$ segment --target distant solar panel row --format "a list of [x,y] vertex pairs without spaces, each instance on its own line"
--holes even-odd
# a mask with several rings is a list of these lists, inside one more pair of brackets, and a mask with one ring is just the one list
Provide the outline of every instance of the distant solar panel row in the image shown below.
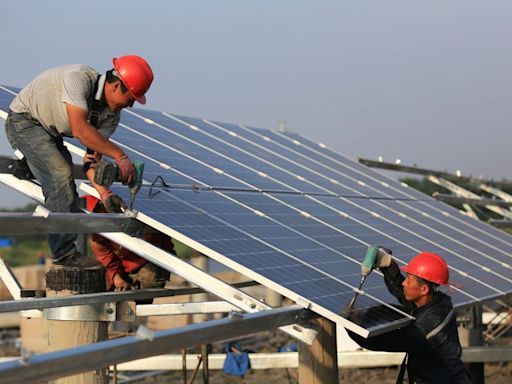
[[[144,110],[135,109],[123,113],[122,123],[112,138],[133,158],[139,158],[146,162],[145,179],[151,183],[160,176],[170,187],[157,189],[160,193],[144,188],[138,195],[135,208],[157,222],[180,233],[204,246],[204,253],[292,298],[300,297],[312,303],[312,309],[337,321],[353,295],[353,288],[359,284],[359,264],[368,244],[390,247],[399,263],[405,263],[420,250],[436,251],[445,257],[451,269],[451,279],[457,283],[449,289],[456,307],[512,293],[512,238],[500,231],[464,216],[454,209],[308,140],[298,135],[245,127]],[[364,285],[365,295],[357,299],[356,310],[364,311],[380,303],[393,302],[379,275],[373,273]],[[405,315],[387,308],[380,308],[364,319],[349,317],[354,323],[376,330],[407,319]],[[5,109],[13,95],[0,87],[0,109]],[[127,199],[127,188],[119,187],[115,190]]]

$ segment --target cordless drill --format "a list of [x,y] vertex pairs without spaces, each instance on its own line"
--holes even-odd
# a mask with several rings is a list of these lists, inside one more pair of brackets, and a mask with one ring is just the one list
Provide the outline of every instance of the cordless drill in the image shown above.
[[[94,176],[94,182],[108,188],[114,182],[121,181],[121,173],[117,165],[102,159],[97,162],[96,164]],[[135,197],[142,185],[143,177],[144,163],[136,159],[133,163],[135,171],[135,178],[129,186],[131,194],[130,199],[130,210],[132,210]]]
[[379,248],[375,246],[369,246],[367,250],[363,261],[361,265],[361,278],[360,283],[358,289],[355,294],[348,307],[348,311],[351,310],[362,287],[367,277],[371,272],[374,268],[375,263],[377,259]]

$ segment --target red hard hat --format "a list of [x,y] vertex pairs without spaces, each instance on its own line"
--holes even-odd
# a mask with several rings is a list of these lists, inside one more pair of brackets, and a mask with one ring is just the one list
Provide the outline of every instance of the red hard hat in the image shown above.
[[113,65],[119,76],[119,77],[126,86],[131,95],[141,104],[145,104],[146,102],[145,94],[149,88],[154,78],[152,70],[146,60],[139,56],[135,55],[128,55],[113,59]]
[[427,281],[437,284],[444,285],[448,284],[449,277],[449,273],[447,264],[443,258],[437,254],[428,252],[422,252],[411,259],[408,265],[399,268],[407,273],[408,273],[419,277]]

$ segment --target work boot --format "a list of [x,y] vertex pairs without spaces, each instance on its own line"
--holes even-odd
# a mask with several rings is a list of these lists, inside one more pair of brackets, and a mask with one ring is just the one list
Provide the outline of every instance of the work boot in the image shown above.
[[84,255],[80,252],[76,252],[69,256],[63,258],[57,261],[53,261],[53,265],[57,266],[61,266],[65,268],[70,268],[85,269],[94,270],[103,268],[103,265],[94,258]]

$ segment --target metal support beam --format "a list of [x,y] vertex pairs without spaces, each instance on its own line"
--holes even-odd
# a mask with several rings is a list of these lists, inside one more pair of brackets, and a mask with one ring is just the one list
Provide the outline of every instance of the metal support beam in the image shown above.
[[[23,176],[24,173],[28,178],[26,179],[34,179],[27,167],[22,161],[15,157],[12,157],[0,155],[0,173],[15,175]],[[74,179],[87,180],[86,176],[82,169],[82,165],[74,164],[73,171],[73,175]]]
[[[428,180],[449,190],[455,194],[462,197],[466,198],[475,199],[481,199],[480,196],[457,185],[447,180],[431,175],[427,177]],[[509,219],[512,219],[512,211],[507,209],[496,206],[496,204],[489,205],[485,205],[485,208],[502,216]]]
[[497,219],[490,219],[488,223],[498,228],[512,228],[512,220],[506,219],[501,220]]
[[137,336],[130,336],[69,349],[32,356],[21,360],[7,362],[0,364],[0,382],[6,384],[29,383],[38,383],[69,375],[98,369],[123,362],[129,361],[146,357],[155,356],[179,350],[188,346],[206,344],[239,337],[311,319],[317,316],[312,312],[296,305],[292,306],[253,313],[234,318],[226,318],[158,332],[153,332],[143,327],[139,328]]
[[501,181],[487,180],[454,174],[443,171],[439,171],[413,166],[384,162],[361,158],[358,158],[359,162],[370,167],[402,172],[425,175],[426,176],[431,175],[455,182],[460,182],[469,183],[477,185],[481,183],[492,185],[498,188],[512,188],[512,181]]
[[509,202],[504,200],[481,198],[472,198],[439,193],[435,191],[432,196],[437,200],[445,202],[451,204],[460,204],[465,203],[476,206],[482,206],[493,205],[508,208],[512,206],[512,202]]
[[169,304],[154,304],[136,305],[136,316],[149,316],[172,315],[197,314],[222,313],[227,313],[238,310],[238,308],[231,304],[223,301],[212,301],[208,302],[177,303]]
[[125,214],[97,213],[93,215],[89,215],[81,213],[52,213],[42,214],[40,208],[34,213],[14,213],[0,212],[0,235],[19,236],[20,234],[27,235],[39,235],[61,233],[87,233],[110,232],[126,232],[132,234],[137,233],[144,225],[136,220],[132,217]]
[[0,313],[5,312],[12,312],[31,309],[40,309],[62,307],[82,305],[88,305],[140,300],[151,299],[158,297],[163,297],[192,294],[196,293],[205,292],[201,289],[193,288],[171,289],[163,289],[156,288],[152,289],[144,289],[132,291],[116,292],[104,292],[62,297],[31,298],[25,299],[0,302]]
[[[405,353],[395,353],[361,350],[356,351],[346,351],[338,352],[338,368],[368,368],[396,366],[400,365]],[[136,360],[117,365],[118,371],[156,371],[160,370],[181,371],[183,367],[183,354],[167,354]],[[480,362],[489,363],[508,362],[512,361],[512,346],[498,345],[496,346],[468,347],[462,349],[462,362],[467,363]],[[258,370],[292,368],[298,368],[298,352],[280,352],[278,353],[250,353],[251,369]],[[226,355],[222,354],[209,354],[209,370],[222,370]],[[198,354],[187,354],[186,359],[186,366],[188,370],[194,369],[198,358]],[[6,357],[8,358],[0,358],[0,363],[17,360],[21,358]]]

